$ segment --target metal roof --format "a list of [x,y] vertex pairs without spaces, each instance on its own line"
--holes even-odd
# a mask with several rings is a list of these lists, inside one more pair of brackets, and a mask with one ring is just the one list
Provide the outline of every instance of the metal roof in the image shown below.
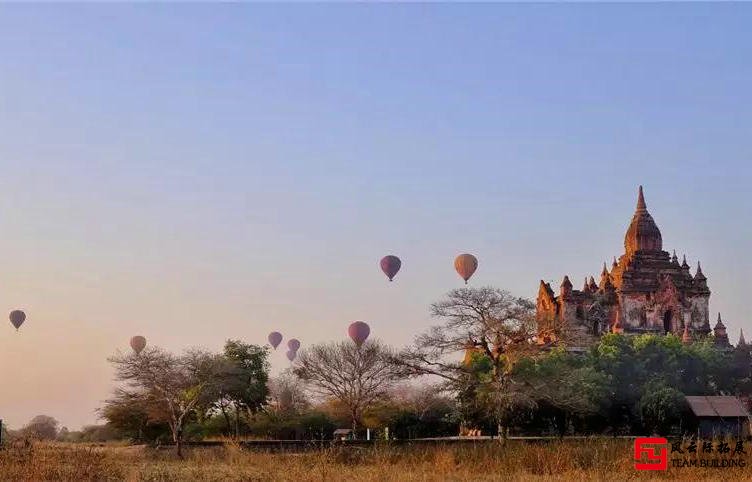
[[737,397],[731,396],[685,396],[686,399],[693,413],[699,417],[748,417],[750,416],[745,407]]

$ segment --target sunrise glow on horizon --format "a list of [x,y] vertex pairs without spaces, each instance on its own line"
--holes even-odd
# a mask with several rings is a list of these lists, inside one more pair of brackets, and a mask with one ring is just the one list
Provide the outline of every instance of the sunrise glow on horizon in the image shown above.
[[[96,410],[115,386],[108,356],[128,350],[132,335],[145,335],[150,344],[177,351],[195,345],[219,351],[227,338],[265,345],[273,329],[307,344],[346,339],[350,322],[367,320],[371,336],[399,348],[432,324],[428,306],[451,289],[465,286],[453,267],[456,255],[472,252],[480,261],[470,286],[496,286],[534,301],[542,278],[557,289],[566,274],[576,287],[624,251],[624,235],[634,211],[638,185],[643,185],[649,210],[662,233],[664,249],[686,255],[693,271],[700,260],[711,290],[710,319],[720,312],[734,342],[742,328],[752,336],[745,294],[752,282],[750,214],[752,79],[752,5],[732,8],[686,5],[596,6],[484,5],[462,10],[455,5],[227,5],[7,5],[0,13],[0,267],[0,310],[23,309],[29,317],[18,332],[7,321],[0,325],[0,384],[14,387],[0,394],[0,419],[17,429],[37,414],[49,414],[71,429],[98,422]],[[392,253],[403,263],[392,283],[382,273],[378,260]],[[283,347],[270,354],[274,374],[290,367]]]

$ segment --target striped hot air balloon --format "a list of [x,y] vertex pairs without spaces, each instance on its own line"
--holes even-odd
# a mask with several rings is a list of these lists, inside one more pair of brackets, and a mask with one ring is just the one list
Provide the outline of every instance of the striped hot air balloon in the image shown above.
[[457,256],[454,263],[455,269],[460,276],[465,281],[465,285],[472,276],[476,270],[478,266],[478,261],[476,257],[471,254],[464,253]]

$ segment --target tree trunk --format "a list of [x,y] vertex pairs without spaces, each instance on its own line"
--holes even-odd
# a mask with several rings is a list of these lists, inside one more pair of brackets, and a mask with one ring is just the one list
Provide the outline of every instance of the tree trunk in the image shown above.
[[357,422],[357,409],[353,409],[352,412],[352,438],[354,439],[356,438]]
[[176,448],[178,458],[182,459],[183,458],[182,447],[182,429],[178,428],[176,432],[175,438]]
[[505,426],[500,422],[498,423],[497,424],[497,430],[499,443],[502,445],[506,445],[508,434],[508,428]]
[[249,406],[247,404],[246,409],[246,413],[248,425],[249,432],[247,433],[250,433],[250,428],[253,421],[255,419],[253,409]]
[[226,432],[228,436],[231,434],[231,423],[225,407],[224,404],[220,404],[220,408],[226,423]]
[[567,420],[566,413],[561,412],[556,415],[557,426],[559,438],[562,439],[565,435],[567,428]]

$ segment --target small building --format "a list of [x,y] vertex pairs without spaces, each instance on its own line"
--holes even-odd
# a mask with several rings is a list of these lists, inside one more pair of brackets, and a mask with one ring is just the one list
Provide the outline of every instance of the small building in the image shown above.
[[350,440],[354,440],[354,433],[352,429],[344,429],[336,429],[333,434],[335,440],[341,440],[339,441]]
[[740,400],[734,396],[685,396],[686,400],[695,419],[698,437],[708,437],[728,435],[737,438],[750,436],[750,414]]

